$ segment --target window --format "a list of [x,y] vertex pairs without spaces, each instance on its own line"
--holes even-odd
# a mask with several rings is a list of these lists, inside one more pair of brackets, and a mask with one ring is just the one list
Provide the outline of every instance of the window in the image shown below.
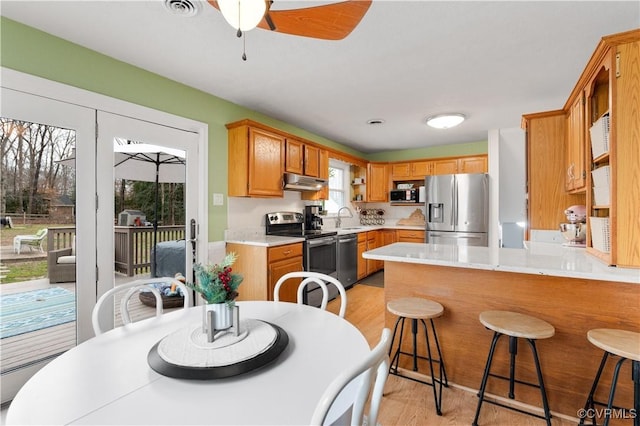
[[329,189],[329,199],[324,204],[324,209],[330,214],[337,214],[339,208],[345,206],[347,203],[349,192],[349,187],[348,183],[349,177],[349,165],[340,161],[331,159],[329,166],[329,179],[328,183]]

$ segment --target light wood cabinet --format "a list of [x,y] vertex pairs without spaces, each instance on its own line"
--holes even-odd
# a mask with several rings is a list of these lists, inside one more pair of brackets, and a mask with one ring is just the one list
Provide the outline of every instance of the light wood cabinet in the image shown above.
[[283,136],[258,128],[250,126],[243,121],[241,122],[228,124],[228,158],[229,162],[228,179],[228,195],[242,197],[283,197],[283,181],[285,140]]
[[464,173],[486,173],[488,169],[487,155],[473,156],[425,160],[410,162],[390,163],[391,176],[391,180],[395,182],[402,181],[422,181],[426,176],[433,175]]
[[[233,267],[234,271],[242,275],[244,279],[240,287],[238,300],[273,300],[273,290],[278,279],[286,273],[303,270],[302,242],[273,247],[269,247],[232,243],[226,243],[226,253],[235,252],[238,257]],[[281,300],[296,301],[296,293],[297,287],[292,279],[292,284],[287,283],[281,292]]]
[[585,116],[584,112],[585,106],[585,100],[584,93],[581,91],[575,99],[571,102],[567,117],[566,157],[565,190],[572,192],[580,192],[585,191],[586,186],[585,135]]
[[397,242],[408,242],[421,243],[425,243],[425,231],[419,230],[396,230]]
[[387,245],[392,244],[398,241],[397,238],[396,231],[392,229],[382,229],[384,230],[380,231],[382,234],[382,246],[386,246]]
[[458,173],[468,174],[477,173],[486,173],[488,170],[488,159],[486,155],[485,156],[465,157],[458,159]]
[[[382,245],[382,235],[381,231],[376,230],[374,231],[367,231],[366,234],[367,241],[366,250],[369,251],[379,247]],[[377,260],[366,259],[366,265],[367,275],[370,275],[382,269],[385,262]]]
[[432,175],[453,174],[457,173],[458,167],[458,163],[457,159],[443,159],[441,160],[434,160],[432,168]]
[[427,175],[431,174],[432,161],[418,161],[414,162],[394,163],[390,164],[391,172],[391,176],[393,181],[402,180],[419,180],[424,179]]
[[[298,243],[284,246],[272,247],[268,249],[268,300],[274,300],[274,289],[277,282],[284,274],[291,272],[303,271],[302,243]],[[279,297],[280,301],[297,302],[297,290],[300,279],[291,279],[284,283],[280,290]]]
[[367,194],[366,201],[371,202],[387,202],[388,200],[389,185],[388,172],[388,165],[385,163],[368,163],[367,168],[367,179],[366,188]]
[[526,239],[529,239],[530,230],[559,230],[559,224],[567,221],[564,211],[568,206],[585,204],[585,194],[570,194],[565,191],[564,184],[565,167],[564,156],[564,138],[566,134],[566,118],[563,110],[523,115],[523,126],[526,132],[527,158],[527,177],[528,199]]
[[[329,180],[329,152],[323,149],[319,149],[318,156],[319,169],[318,174],[319,178]],[[301,199],[306,200],[327,200],[329,197],[329,189],[328,185],[319,190],[320,191],[312,192],[306,191],[301,193]]]
[[319,177],[320,171],[320,149],[314,146],[308,145],[304,145],[304,175],[314,177]]
[[[608,151],[593,158],[591,133],[587,131],[586,135],[588,156],[590,167],[593,171],[609,166],[609,205],[595,203],[593,191],[594,182],[592,173],[587,174],[587,210],[588,216],[587,251],[610,265],[625,267],[640,267],[640,221],[637,216],[640,209],[640,151],[639,147],[640,135],[640,121],[638,117],[640,105],[640,29],[603,38],[586,68],[583,77],[587,76],[585,111],[587,129],[589,128],[607,112],[609,122]],[[595,245],[593,240],[605,234],[592,218],[600,218],[607,221],[609,228],[609,250],[603,250],[604,246]]]
[[367,276],[367,260],[362,257],[362,255],[367,249],[367,233],[365,232],[358,233],[357,248],[357,279],[359,280]]
[[286,138],[285,145],[286,149],[285,162],[285,168],[286,172],[293,173],[301,175],[304,173],[304,159],[303,155],[304,144],[300,141],[290,138]]
[[[640,267],[640,222],[637,215],[640,207],[640,166],[640,150],[638,146],[640,127],[636,112],[640,110],[640,43],[640,29],[603,37],[584,70],[562,110],[523,116],[523,123],[527,136],[528,172],[528,239],[530,229],[557,229],[559,223],[567,221],[563,212],[568,206],[585,204],[587,208],[587,251],[610,265],[629,267]],[[609,150],[593,157],[591,134],[589,128],[607,112],[609,115]],[[595,203],[593,191],[593,171],[609,166],[609,204]],[[567,183],[567,164],[571,165],[576,157],[580,163],[581,150],[585,160],[585,191],[578,190],[581,183],[580,173],[574,173],[575,178]],[[607,236],[610,244],[594,247],[594,238]],[[596,224],[603,221],[609,224],[605,233]],[[568,194],[566,184],[571,191],[584,193]],[[585,103],[581,106],[582,96]]]

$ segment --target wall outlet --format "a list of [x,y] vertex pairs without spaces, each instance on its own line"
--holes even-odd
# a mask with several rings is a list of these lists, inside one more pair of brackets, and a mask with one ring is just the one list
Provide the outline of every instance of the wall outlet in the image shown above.
[[225,203],[224,202],[223,194],[219,193],[213,193],[213,205],[216,206],[221,206]]

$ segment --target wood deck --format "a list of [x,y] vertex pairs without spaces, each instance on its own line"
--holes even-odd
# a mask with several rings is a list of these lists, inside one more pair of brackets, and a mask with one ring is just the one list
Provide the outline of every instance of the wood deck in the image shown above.
[[[76,346],[76,321],[6,338],[0,340],[0,373],[4,374],[20,367],[25,366],[44,360],[51,359]],[[49,287],[48,279],[2,285],[2,293],[24,292]],[[132,297],[129,304],[132,321],[137,321],[155,315],[155,308],[144,305],[137,298]],[[58,283],[54,286],[64,288],[75,293],[75,283]],[[122,320],[118,309],[113,309],[116,313],[115,322],[117,326],[122,325]],[[126,282],[135,278],[121,279],[116,281],[116,285]],[[119,304],[120,300],[118,296],[115,303]],[[166,309],[163,311],[168,312],[173,309]]]

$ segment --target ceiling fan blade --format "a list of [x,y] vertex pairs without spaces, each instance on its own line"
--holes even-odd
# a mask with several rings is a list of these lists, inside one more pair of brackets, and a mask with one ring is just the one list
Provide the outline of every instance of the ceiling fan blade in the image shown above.
[[[343,2],[307,8],[286,10],[268,10],[268,14],[277,32],[301,36],[329,40],[340,40],[349,35],[362,19],[370,7],[372,0],[349,0]],[[271,29],[267,19],[263,19],[257,27],[265,29]]]

